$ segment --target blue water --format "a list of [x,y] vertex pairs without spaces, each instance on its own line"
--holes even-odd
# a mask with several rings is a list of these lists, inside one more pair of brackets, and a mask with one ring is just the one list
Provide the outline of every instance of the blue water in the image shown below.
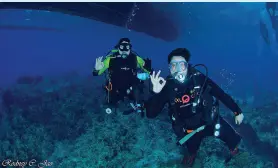
[[[21,75],[32,74],[40,74],[44,75],[61,73],[67,71],[77,70],[85,74],[89,74],[93,66],[96,57],[104,55],[117,41],[120,37],[129,37],[132,41],[134,45],[134,49],[141,55],[145,57],[150,57],[153,61],[154,67],[159,69],[167,67],[166,62],[167,54],[173,49],[177,47],[187,47],[192,53],[192,63],[203,63],[207,65],[210,71],[211,77],[217,78],[221,69],[227,69],[228,71],[237,75],[236,80],[242,82],[234,82],[233,90],[238,94],[247,89],[251,93],[253,83],[257,83],[262,90],[267,86],[276,86],[278,81],[274,79],[278,71],[275,67],[278,57],[270,52],[270,48],[260,41],[259,25],[253,23],[248,26],[248,19],[254,15],[254,20],[259,21],[258,15],[261,9],[256,7],[252,8],[252,4],[244,4],[251,9],[245,9],[239,4],[224,4],[220,7],[216,4],[212,3],[210,4],[193,4],[189,11],[192,15],[189,21],[185,5],[175,4],[172,8],[179,9],[179,21],[181,24],[181,35],[177,41],[173,42],[167,42],[147,36],[143,33],[131,32],[125,29],[78,17],[49,12],[37,11],[1,11],[0,16],[2,25],[9,24],[48,27],[62,30],[62,32],[28,31],[17,31],[1,30],[1,75],[1,84],[10,84],[16,78]],[[220,14],[224,9],[231,12],[227,14]],[[242,21],[242,17],[247,17],[247,22]],[[258,56],[259,48],[262,48],[262,53]],[[167,74],[167,68],[163,72]],[[249,80],[245,80],[247,76]]]
[[[46,77],[57,76],[73,71],[79,73],[83,76],[90,76],[91,72],[94,67],[95,59],[100,56],[104,56],[117,42],[121,37],[127,37],[131,39],[134,49],[140,56],[153,59],[153,66],[155,70],[162,70],[162,76],[168,75],[167,56],[173,49],[180,47],[186,47],[192,52],[192,63],[196,64],[201,63],[206,64],[209,70],[209,76],[222,86],[227,86],[227,92],[240,99],[247,99],[252,96],[256,97],[251,107],[267,103],[265,98],[271,93],[277,94],[278,76],[278,55],[274,53],[272,49],[262,41],[259,28],[260,13],[264,10],[264,3],[204,3],[186,4],[179,3],[170,5],[158,4],[157,8],[163,9],[170,12],[175,12],[176,19],[181,25],[180,29],[181,35],[175,42],[168,42],[148,36],[143,33],[134,32],[127,29],[107,24],[74,16],[66,15],[59,13],[41,11],[13,10],[6,10],[0,11],[0,25],[37,26],[58,29],[59,31],[55,32],[51,31],[7,30],[0,29],[0,87],[8,87],[14,84],[18,77],[23,76],[41,75]],[[100,78],[94,78],[95,81]],[[230,79],[232,82],[228,84]]]

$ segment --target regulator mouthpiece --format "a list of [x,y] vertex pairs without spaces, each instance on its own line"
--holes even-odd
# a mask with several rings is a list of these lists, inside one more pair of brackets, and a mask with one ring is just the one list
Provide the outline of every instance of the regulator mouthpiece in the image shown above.
[[183,74],[185,73],[179,72],[178,71],[175,75],[175,79],[179,81],[180,82],[184,82],[186,78],[187,77]]

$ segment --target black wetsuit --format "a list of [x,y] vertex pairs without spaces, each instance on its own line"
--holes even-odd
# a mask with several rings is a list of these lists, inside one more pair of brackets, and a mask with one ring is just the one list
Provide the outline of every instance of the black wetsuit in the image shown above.
[[169,102],[169,115],[172,121],[172,125],[175,133],[180,139],[192,131],[204,125],[206,125],[205,129],[192,136],[186,143],[186,145],[191,155],[196,154],[198,150],[202,140],[206,136],[214,136],[214,127],[217,122],[221,124],[219,138],[225,142],[232,151],[240,142],[241,138],[235,131],[221,116],[217,115],[211,116],[216,110],[218,106],[215,100],[219,100],[237,115],[241,113],[241,110],[231,97],[225,93],[222,89],[209,78],[204,86],[203,93],[199,105],[193,107],[193,104],[197,99],[206,78],[203,74],[192,68],[189,72],[189,78],[185,84],[181,84],[172,79],[168,79],[166,84],[160,93],[156,94],[147,101],[145,105],[146,109],[146,114],[148,118],[154,118],[161,112],[165,104]]
[[[119,57],[113,58],[111,58],[109,68],[109,72],[112,85],[113,88],[111,92],[111,97],[112,103],[115,103],[120,100],[123,100],[124,97],[127,96],[132,100],[140,99],[139,98],[139,94],[138,89],[137,87],[140,82],[138,78],[136,77],[137,73],[137,64],[136,57],[137,56],[132,53],[126,58]],[[126,90],[130,90],[131,91],[128,95]]]
[[[106,88],[108,95],[107,99],[109,105],[116,106],[116,105],[119,101],[124,99],[124,97],[128,97],[131,100],[133,100],[139,103],[142,101],[142,95],[139,88],[140,88],[140,81],[137,77],[137,56],[133,53],[131,52],[126,58],[122,58],[119,53],[120,52],[116,52],[110,55],[109,55],[108,74],[108,79],[106,84]],[[98,71],[94,71],[93,73],[96,77],[98,75]]]

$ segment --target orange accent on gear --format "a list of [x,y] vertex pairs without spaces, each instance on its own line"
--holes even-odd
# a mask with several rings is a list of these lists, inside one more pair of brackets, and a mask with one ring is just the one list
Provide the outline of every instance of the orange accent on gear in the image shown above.
[[110,81],[107,87],[106,85],[105,88],[109,91],[113,90],[112,89],[112,83]]

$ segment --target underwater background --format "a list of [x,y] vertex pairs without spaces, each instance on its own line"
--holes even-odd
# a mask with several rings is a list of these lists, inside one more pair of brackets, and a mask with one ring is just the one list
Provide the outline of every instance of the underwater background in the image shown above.
[[[0,111],[0,155],[1,167],[8,160],[21,162],[21,166],[35,158],[40,167],[63,168],[83,168],[88,167],[105,168],[178,167],[182,157],[181,148],[176,145],[176,138],[172,130],[166,109],[157,119],[143,119],[137,114],[125,116],[119,113],[106,114],[102,107],[105,94],[103,89],[104,77],[93,77],[91,73],[97,57],[106,55],[122,37],[130,38],[134,49],[141,57],[151,59],[155,71],[161,70],[164,77],[168,74],[167,56],[174,48],[185,47],[191,51],[193,64],[202,63],[208,67],[210,77],[237,100],[245,116],[243,124],[235,127],[232,113],[223,106],[220,112],[243,137],[243,141],[240,147],[248,152],[231,161],[226,167],[247,168],[269,168],[278,167],[278,70],[277,65],[278,61],[277,46],[268,45],[262,38],[260,30],[260,20],[264,17],[265,3],[156,3],[155,7],[169,13],[180,26],[180,35],[177,40],[169,42],[121,27],[107,24],[76,16],[72,16],[54,12],[35,10],[0,10]],[[194,167],[215,168],[224,166],[223,161],[228,151],[223,143],[212,137],[203,141]],[[5,26],[6,25],[17,25],[17,27]]]

